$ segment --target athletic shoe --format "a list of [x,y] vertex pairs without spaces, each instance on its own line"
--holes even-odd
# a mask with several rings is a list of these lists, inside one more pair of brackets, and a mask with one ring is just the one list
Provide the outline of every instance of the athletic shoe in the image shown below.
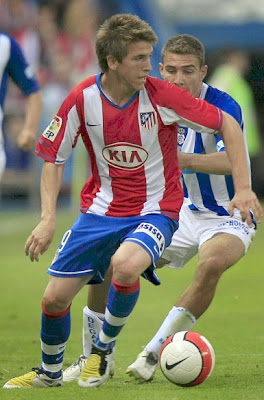
[[81,373],[81,369],[83,368],[88,358],[89,357],[83,356],[85,355],[80,355],[78,359],[71,365],[66,369],[63,372],[63,382],[71,382],[78,379],[79,378]]
[[19,388],[34,388],[32,387],[39,388],[54,387],[61,386],[63,385],[62,374],[59,378],[55,379],[50,378],[42,369],[38,368],[32,368],[32,371],[24,375],[14,378],[13,378],[6,383],[3,387],[4,388],[8,389]]
[[[63,372],[63,382],[71,382],[78,379],[80,377],[81,371],[85,364],[88,358],[89,357],[83,356],[85,355],[80,355],[80,357],[71,365],[66,369]],[[116,361],[112,360],[110,366],[110,378],[112,378],[114,374],[115,368],[115,362]]]
[[153,380],[156,371],[158,367],[158,356],[156,353],[145,350],[143,350],[138,356],[135,362],[133,363],[127,368],[126,372],[129,376],[133,377],[140,383],[147,382]]
[[101,385],[109,378],[110,374],[110,368],[112,363],[113,363],[115,351],[114,349],[103,350],[99,349],[93,345],[92,348],[91,353],[84,366],[81,371],[81,374],[78,380],[79,386],[86,387],[96,387]]

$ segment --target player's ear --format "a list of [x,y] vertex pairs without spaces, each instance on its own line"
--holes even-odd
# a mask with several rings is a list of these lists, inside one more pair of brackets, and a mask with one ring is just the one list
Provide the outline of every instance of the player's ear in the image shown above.
[[203,81],[204,79],[207,75],[208,70],[208,66],[207,65],[203,65],[201,68],[201,77]]
[[112,70],[116,70],[118,63],[118,62],[114,56],[110,55],[107,56],[107,61],[109,69]]
[[163,72],[164,67],[163,63],[160,62],[159,65],[159,70],[162,78],[164,79]]

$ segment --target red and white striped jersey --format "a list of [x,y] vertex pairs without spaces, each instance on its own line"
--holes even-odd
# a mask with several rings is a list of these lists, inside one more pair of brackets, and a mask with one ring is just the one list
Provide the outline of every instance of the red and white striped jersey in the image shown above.
[[148,77],[144,89],[139,92],[123,106],[118,106],[109,100],[103,92],[100,83],[100,74],[89,78],[77,86],[64,101],[53,121],[43,133],[37,146],[36,154],[47,161],[58,164],[64,163],[70,155],[80,135],[90,156],[92,173],[81,191],[81,211],[116,217],[125,217],[156,213],[163,213],[177,220],[183,197],[177,155],[177,124],[186,125],[197,131],[213,133],[222,126],[222,111],[200,99],[196,99],[187,92],[172,84],[155,78]]

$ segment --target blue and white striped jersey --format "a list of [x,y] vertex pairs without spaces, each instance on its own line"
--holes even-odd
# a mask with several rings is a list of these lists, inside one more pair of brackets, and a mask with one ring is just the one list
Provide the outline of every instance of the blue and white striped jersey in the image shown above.
[[16,40],[10,36],[4,33],[0,32],[0,146],[3,140],[2,133],[3,109],[7,90],[8,80],[9,76],[20,89],[22,93],[26,96],[38,91],[40,88],[38,83],[30,66],[26,60],[20,47]]
[[[200,211],[210,210],[220,215],[228,215],[227,209],[230,201],[234,195],[234,189],[233,180],[231,175],[218,175],[201,173],[190,170],[182,170],[182,178],[185,200],[189,202],[190,209]],[[224,144],[220,136],[216,135],[210,135],[206,133],[198,133],[186,127],[182,126],[178,128],[178,143],[180,150],[186,153],[207,154],[225,150]],[[204,99],[208,102],[220,108],[234,117],[240,125],[244,135],[246,146],[247,149],[246,135],[243,118],[242,111],[238,103],[228,94],[203,83],[200,98]],[[250,162],[248,156],[248,166],[250,171]]]

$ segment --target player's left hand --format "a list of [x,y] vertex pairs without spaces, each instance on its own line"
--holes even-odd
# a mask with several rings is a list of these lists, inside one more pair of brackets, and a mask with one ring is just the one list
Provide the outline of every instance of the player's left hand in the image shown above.
[[247,188],[235,193],[235,195],[231,201],[228,209],[229,215],[233,216],[235,208],[239,209],[242,219],[245,223],[246,222],[251,228],[253,225],[251,213],[253,211],[255,222],[260,223],[263,216],[263,210],[261,205],[255,193],[249,188]]
[[25,151],[29,151],[33,149],[34,149],[36,142],[36,134],[32,130],[25,128],[20,132],[20,133],[17,138],[17,143],[20,148]]
[[25,251],[26,255],[30,257],[31,261],[39,261],[39,255],[42,255],[48,248],[53,238],[55,230],[55,220],[51,223],[44,220],[41,220],[34,230],[31,233],[26,241],[25,246]]

